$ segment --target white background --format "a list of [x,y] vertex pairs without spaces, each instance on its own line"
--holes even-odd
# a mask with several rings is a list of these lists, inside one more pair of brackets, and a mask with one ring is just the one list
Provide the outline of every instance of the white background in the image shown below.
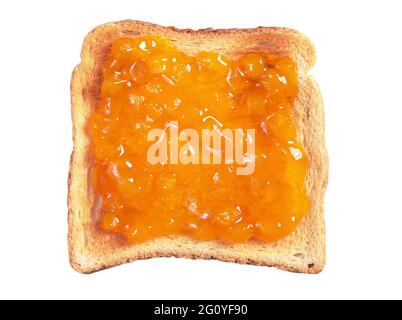
[[[402,102],[402,22],[399,1],[234,1],[151,1],[99,1],[1,1],[0,8],[0,251],[0,298],[201,298],[242,298],[246,299],[295,298],[402,298],[402,190],[401,186],[402,176]],[[72,148],[69,87],[71,71],[78,62],[82,41],[86,33],[99,24],[128,18],[189,28],[226,27],[285,26],[295,28],[309,36],[315,44],[318,52],[318,61],[312,72],[321,87],[326,109],[327,143],[330,159],[330,180],[326,200],[327,248],[328,253],[326,269],[319,275],[302,275],[287,273],[270,268],[238,265],[211,261],[192,261],[172,258],[137,262],[90,275],[80,275],[69,267],[67,252],[67,177],[69,157]]]

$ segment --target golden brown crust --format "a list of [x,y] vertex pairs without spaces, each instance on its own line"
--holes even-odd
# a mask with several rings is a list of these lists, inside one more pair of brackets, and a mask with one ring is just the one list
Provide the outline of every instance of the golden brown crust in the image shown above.
[[[74,150],[71,157],[69,176],[68,214],[69,230],[68,236],[70,260],[72,266],[79,272],[90,273],[134,260],[170,256],[190,258],[213,259],[232,262],[271,266],[294,272],[319,273],[325,265],[325,234],[323,214],[324,195],[327,183],[327,154],[325,149],[323,105],[318,87],[307,71],[315,64],[315,50],[308,38],[293,30],[282,28],[268,28],[215,30],[211,29],[195,30],[187,29],[183,30],[137,21],[129,20],[101,25],[89,33],[84,42],[81,54],[81,62],[75,69],[72,76],[71,89]],[[258,242],[251,242],[235,245],[227,245],[213,241],[198,241],[182,236],[172,236],[160,238],[137,245],[126,244],[119,236],[108,234],[98,229],[91,214],[95,202],[88,189],[89,162],[87,153],[89,141],[84,131],[86,121],[98,102],[100,86],[102,81],[102,66],[106,59],[112,42],[122,36],[138,36],[152,34],[167,37],[181,50],[189,54],[202,50],[219,52],[233,58],[247,51],[265,51],[289,56],[297,63],[299,75],[299,93],[294,107],[298,128],[298,135],[305,148],[310,160],[309,171],[306,181],[307,188],[311,199],[311,210],[296,230],[290,235],[274,244],[265,244]]]

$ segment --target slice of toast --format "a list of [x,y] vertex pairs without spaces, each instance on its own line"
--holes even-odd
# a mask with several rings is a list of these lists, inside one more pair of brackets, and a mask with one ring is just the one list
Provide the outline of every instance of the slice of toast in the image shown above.
[[[89,273],[139,259],[145,259],[155,257],[176,257],[210,259],[275,267],[293,272],[318,273],[323,269],[325,262],[325,232],[323,214],[324,195],[327,183],[327,155],[324,142],[324,124],[323,105],[318,87],[307,71],[315,64],[315,49],[307,37],[293,30],[282,28],[268,28],[215,30],[211,29],[197,30],[184,30],[136,21],[122,21],[99,26],[89,33],[85,39],[81,54],[81,62],[74,70],[71,83],[72,114],[74,147],[71,157],[69,176],[68,215],[69,229],[68,236],[70,261],[73,268],[82,273]],[[200,51],[214,51],[233,58],[250,51],[256,52],[260,51],[290,56],[298,66],[299,90],[294,106],[294,112],[298,130],[298,139],[302,143],[309,158],[309,168],[306,184],[311,201],[311,210],[294,232],[285,238],[273,244],[250,241],[244,244],[228,245],[213,241],[199,241],[183,236],[168,236],[156,239],[140,244],[129,244],[120,236],[104,232],[96,226],[96,204],[90,190],[88,146],[90,142],[84,131],[86,122],[93,110],[97,107],[102,80],[102,68],[107,59],[113,40],[122,37],[135,37],[150,34],[168,38],[180,50],[188,54],[194,54]]]

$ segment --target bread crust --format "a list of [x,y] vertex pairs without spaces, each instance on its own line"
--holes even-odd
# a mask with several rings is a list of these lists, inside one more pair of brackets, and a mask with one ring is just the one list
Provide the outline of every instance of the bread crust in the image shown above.
[[[180,29],[131,20],[102,24],[89,33],[84,40],[81,55],[81,62],[73,71],[71,82],[71,95],[74,149],[71,155],[68,183],[68,221],[69,225],[68,238],[70,263],[74,269],[82,273],[89,273],[136,260],[157,257],[180,257],[196,259],[215,259],[223,261],[257,265],[271,266],[288,271],[306,273],[318,273],[323,269],[325,262],[325,232],[323,212],[324,195],[327,184],[328,174],[327,153],[325,148],[323,104],[318,86],[308,73],[316,61],[315,49],[307,37],[291,29],[259,27],[252,29],[206,29],[200,30]],[[88,181],[90,161],[88,154],[89,140],[84,131],[85,124],[91,113],[97,106],[102,78],[102,66],[107,59],[112,42],[119,37],[135,37],[148,34],[158,35],[169,38],[177,48],[189,54],[193,54],[200,50],[220,52],[234,59],[245,52],[256,51],[270,52],[289,56],[296,62],[298,69],[299,90],[294,106],[295,117],[298,130],[298,139],[302,143],[309,158],[309,167],[306,184],[311,201],[311,210],[294,232],[285,238],[273,244],[267,244],[255,241],[233,245],[224,244],[217,241],[199,241],[183,236],[168,236],[156,239],[140,244],[128,244],[120,236],[104,232],[97,226],[95,214],[96,201],[91,193]]]

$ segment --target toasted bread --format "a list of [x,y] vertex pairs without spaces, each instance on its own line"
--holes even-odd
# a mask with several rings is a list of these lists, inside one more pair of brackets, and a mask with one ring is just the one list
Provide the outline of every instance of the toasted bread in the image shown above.
[[[324,140],[324,125],[323,104],[318,87],[307,71],[315,64],[315,49],[307,37],[293,30],[282,28],[259,27],[254,29],[201,30],[179,29],[131,20],[101,25],[89,33],[85,39],[81,54],[81,62],[74,70],[71,82],[71,92],[74,148],[71,157],[69,176],[68,213],[69,230],[68,235],[70,262],[74,269],[83,273],[89,273],[136,260],[157,257],[175,257],[209,259],[258,265],[272,266],[289,271],[307,273],[319,273],[325,264],[325,233],[323,213],[324,195],[327,183],[327,156]],[[294,232],[285,238],[273,244],[251,241],[242,244],[230,245],[214,241],[198,241],[188,237],[175,235],[158,238],[141,244],[129,244],[120,236],[102,231],[96,224],[96,204],[90,190],[88,146],[90,142],[84,131],[86,122],[92,111],[97,107],[102,80],[102,66],[106,62],[113,40],[122,37],[136,37],[149,34],[167,37],[179,49],[188,54],[193,54],[199,51],[215,51],[234,58],[249,51],[259,51],[290,56],[298,66],[299,90],[294,106],[294,112],[298,130],[298,138],[303,145],[309,158],[309,167],[306,184],[311,201],[311,207],[308,214]]]

